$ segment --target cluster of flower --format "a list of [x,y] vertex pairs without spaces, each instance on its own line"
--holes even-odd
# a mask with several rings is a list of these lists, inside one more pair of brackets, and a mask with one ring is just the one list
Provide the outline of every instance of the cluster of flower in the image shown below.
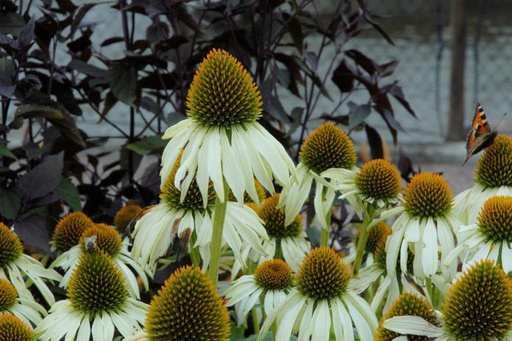
[[[333,123],[323,123],[302,144],[297,167],[284,149],[258,122],[263,107],[258,88],[238,61],[223,50],[212,50],[199,67],[187,98],[188,118],[169,128],[163,136],[169,141],[162,158],[160,203],[151,207],[126,206],[116,215],[113,226],[95,223],[78,211],[63,217],[55,228],[50,248],[58,256],[46,268],[49,258],[38,261],[23,253],[23,247],[15,232],[0,223],[0,340],[114,340],[228,340],[236,332],[259,334],[259,341],[271,334],[274,340],[289,340],[293,334],[300,340],[391,340],[424,339],[451,340],[510,339],[512,335],[512,284],[507,276],[512,270],[512,138],[500,134],[477,163],[474,187],[454,197],[441,174],[419,173],[403,188],[400,174],[390,161],[374,160],[357,167],[357,155],[349,137]],[[336,198],[345,200],[358,218],[358,232],[347,252],[335,252],[336,241],[330,238],[332,211]],[[174,272],[147,305],[140,296],[162,264],[168,264],[169,250],[179,241],[193,263]],[[321,235],[319,247],[313,249],[304,231],[301,210],[310,196]],[[45,281],[60,284],[68,298],[56,302]],[[48,312],[33,296],[32,283],[50,308]],[[277,183],[283,189],[279,194],[273,186]],[[233,306],[234,314],[230,317],[227,307]]]

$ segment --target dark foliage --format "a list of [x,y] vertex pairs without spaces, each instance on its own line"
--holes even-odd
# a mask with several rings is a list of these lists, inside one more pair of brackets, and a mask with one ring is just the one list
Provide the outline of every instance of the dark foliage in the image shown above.
[[[368,30],[374,30],[392,45],[392,40],[379,25],[363,1],[335,1],[327,13],[320,13],[317,7],[322,1],[292,0],[191,2],[183,0],[133,0],[129,6],[126,1],[90,3],[76,7],[70,0],[43,0],[36,6],[29,2],[0,0],[0,87],[1,103],[0,142],[0,217],[6,224],[16,226],[17,231],[29,245],[46,250],[49,236],[63,210],[82,210],[97,222],[111,222],[115,212],[125,201],[133,201],[143,206],[157,203],[159,190],[159,156],[165,144],[160,138],[164,129],[186,116],[186,94],[197,66],[212,48],[222,48],[234,55],[251,73],[261,90],[264,104],[262,124],[297,158],[299,147],[311,128],[323,120],[330,120],[342,125],[346,131],[365,129],[374,158],[382,156],[383,150],[379,132],[365,122],[368,115],[377,114],[385,121],[395,141],[402,126],[395,120],[392,102],[402,106],[415,116],[396,81],[386,81],[398,65],[397,61],[380,64],[355,49],[346,49],[346,43]],[[101,42],[95,36],[96,30],[105,30],[112,23],[102,24],[83,19],[100,6],[113,12],[123,32],[120,36],[110,35]],[[79,128],[84,116],[96,117],[98,125],[107,126],[111,134],[91,136]],[[332,101],[332,111],[319,113],[318,102],[322,96]],[[113,142],[121,141],[119,150],[114,153],[102,151],[100,147]],[[363,104],[351,101],[351,95],[363,91],[369,97]],[[112,119],[113,111],[124,116],[125,125],[121,126]],[[104,51],[113,48],[123,52],[121,57],[112,58]],[[135,38],[135,33],[145,32],[145,39]]]

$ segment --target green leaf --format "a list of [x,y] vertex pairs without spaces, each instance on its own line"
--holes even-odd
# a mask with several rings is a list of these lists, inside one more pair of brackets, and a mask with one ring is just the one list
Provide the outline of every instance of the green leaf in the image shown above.
[[126,145],[126,149],[131,150],[138,154],[143,155],[147,155],[165,147],[168,141],[162,139],[162,135],[155,135],[157,136],[146,137],[139,141],[132,143]]
[[108,72],[109,78],[109,84],[112,92],[117,99],[126,104],[133,107],[136,99],[137,75],[137,71],[136,69],[125,64],[117,63],[112,65]]
[[4,13],[0,13],[0,34],[11,34],[17,37],[21,31],[25,26],[25,22],[22,17],[18,14],[14,12],[6,12]]
[[14,159],[18,159],[16,157],[9,149],[5,144],[0,144],[0,156],[4,156],[7,157]]
[[0,215],[8,219],[13,220],[15,219],[19,210],[21,206],[20,199],[17,194],[10,190],[0,187]]
[[64,201],[68,204],[73,211],[82,211],[82,207],[79,192],[77,188],[71,181],[69,178],[62,178],[61,181],[56,189],[56,193],[60,195]]
[[371,111],[371,106],[368,104],[359,105],[354,103],[355,102],[349,102],[348,104],[350,112],[349,113],[349,128],[350,130],[356,127],[366,120],[366,118],[370,115]]
[[16,117],[31,118],[47,118],[62,119],[64,116],[60,109],[44,105],[32,104],[22,104],[17,108],[15,115]]

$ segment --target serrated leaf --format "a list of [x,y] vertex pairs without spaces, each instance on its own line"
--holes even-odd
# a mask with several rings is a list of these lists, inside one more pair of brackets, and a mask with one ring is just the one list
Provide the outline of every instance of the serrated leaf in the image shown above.
[[117,63],[112,65],[108,72],[109,78],[109,84],[112,92],[117,99],[126,104],[133,107],[136,99],[137,73],[136,69],[128,65],[120,63]]
[[165,147],[168,141],[162,139],[162,135],[157,135],[149,137],[143,138],[142,140],[132,143],[126,145],[125,148],[131,150],[140,155],[147,155],[157,150]]
[[29,171],[20,178],[18,184],[18,194],[21,200],[26,203],[42,197],[49,194],[57,188],[62,179],[63,161],[64,153],[62,152],[57,155],[50,157],[46,160]]
[[76,186],[72,183],[70,179],[66,178],[62,178],[61,181],[56,189],[56,193],[61,196],[62,200],[64,200],[70,207],[74,211],[82,211],[82,207],[79,192]]

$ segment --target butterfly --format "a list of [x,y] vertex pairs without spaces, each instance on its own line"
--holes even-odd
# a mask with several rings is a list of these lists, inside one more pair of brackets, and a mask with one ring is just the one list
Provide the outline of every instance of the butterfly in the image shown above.
[[463,165],[474,155],[493,144],[494,141],[497,135],[497,132],[492,132],[488,123],[486,115],[481,105],[477,103],[474,117],[472,123],[472,129],[469,133],[467,138],[466,145],[467,155]]

